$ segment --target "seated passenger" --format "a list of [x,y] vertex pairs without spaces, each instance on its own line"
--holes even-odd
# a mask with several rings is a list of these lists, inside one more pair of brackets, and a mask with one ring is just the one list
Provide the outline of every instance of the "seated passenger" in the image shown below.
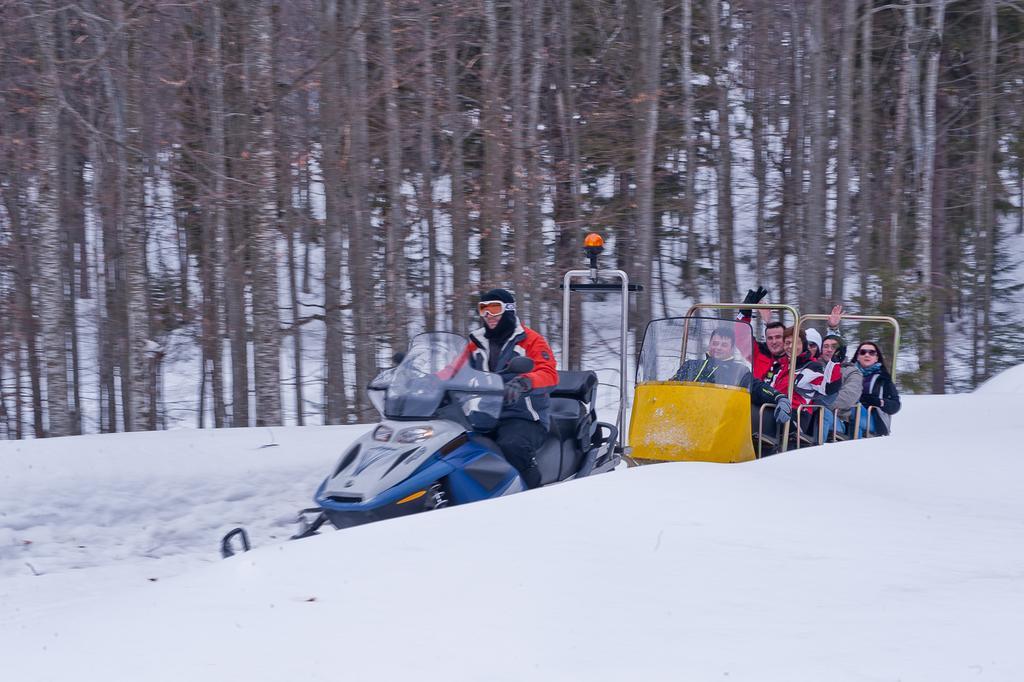
[[[760,425],[760,433],[774,441],[778,439],[781,430],[780,426],[791,420],[793,410],[790,400],[786,395],[775,390],[770,384],[756,379],[752,379],[750,388],[751,392],[751,423],[756,445],[756,436],[759,432],[759,421],[761,417],[760,406],[767,404],[775,404],[774,410],[764,413],[764,421]],[[769,443],[762,451],[764,455],[774,454],[776,450],[775,446]]]
[[[806,333],[802,329],[799,334],[800,342],[800,351],[797,357],[792,400],[794,412],[800,413],[798,408],[802,405],[814,404],[816,399],[820,394],[824,379],[822,364],[816,360],[811,351]],[[804,410],[801,415],[800,426],[806,433],[817,433],[818,414],[821,410]],[[788,377],[784,377],[781,382],[777,381],[774,387],[781,391],[788,387]]]
[[[765,340],[754,343],[752,348],[748,347],[751,340],[741,335],[738,346],[741,353],[752,357],[753,373],[754,378],[770,383],[779,375],[789,373],[789,356],[784,350],[783,345],[784,323],[780,321],[772,321],[769,310],[765,315],[766,324],[764,334]],[[756,289],[749,290],[743,302],[757,304],[767,295],[768,290],[760,286]],[[741,322],[750,323],[753,315],[752,309],[740,309],[736,318]]]
[[822,345],[822,338],[819,332],[811,327],[805,330],[807,349],[810,353],[812,358],[818,359],[821,353]]
[[820,388],[824,383],[824,376],[822,364],[818,361],[810,348],[810,343],[802,330],[800,336],[802,349],[797,357],[794,393],[794,405],[811,404],[820,393]]
[[824,406],[827,410],[825,414],[825,429],[827,434],[834,430],[838,433],[846,433],[842,420],[836,421],[834,411],[847,412],[857,401],[860,394],[860,376],[854,364],[845,362],[846,347],[842,337],[837,334],[834,329],[830,329],[822,344],[822,350],[819,360],[823,366],[823,381],[819,388],[819,394],[813,402]]
[[[789,326],[784,328],[783,333],[783,357],[785,360],[784,366],[780,368],[785,370],[773,374],[771,380],[774,387],[778,390],[784,392],[788,390],[789,374],[789,361],[792,356],[795,333],[795,327]],[[800,331],[800,336],[803,350],[798,353],[797,364],[798,368],[800,361],[799,355],[806,349],[806,338],[804,332]]]
[[[820,388],[821,395],[817,397],[815,402],[824,406],[830,411],[826,413],[826,431],[830,432],[834,429],[838,433],[847,433],[844,422],[849,416],[850,409],[857,403],[861,392],[861,376],[854,362],[846,362],[846,343],[838,330],[844,308],[840,304],[834,306],[827,321],[827,331],[822,344],[822,351],[819,359],[823,366],[824,381]],[[839,415],[839,420],[834,422],[836,411]]]
[[841,388],[843,379],[842,364],[845,358],[845,344],[841,336],[830,332],[824,339],[818,360],[821,364],[824,379],[819,388],[820,395],[815,401],[832,408]]
[[750,390],[752,409],[753,431],[757,432],[757,423],[760,413],[759,407],[766,404],[775,404],[774,410],[765,415],[765,424],[761,425],[764,433],[774,438],[778,430],[777,425],[790,420],[792,412],[792,406],[787,396],[773,389],[770,384],[754,378],[745,364],[735,359],[735,333],[730,326],[723,325],[712,333],[705,359],[687,359],[673,377],[672,381],[689,381],[742,387]]
[[673,377],[672,381],[685,381],[711,383],[722,385],[741,386],[749,386],[750,378],[750,371],[746,365],[734,358],[735,342],[735,332],[728,326],[723,325],[713,331],[705,358],[686,360]]
[[[867,433],[886,435],[890,432],[891,416],[898,412],[901,406],[898,392],[885,363],[882,351],[875,342],[866,341],[859,344],[855,358],[856,366],[862,378],[861,393],[859,400],[860,424],[860,435]],[[850,420],[855,419],[857,415],[853,415]],[[870,407],[877,408],[869,411]]]

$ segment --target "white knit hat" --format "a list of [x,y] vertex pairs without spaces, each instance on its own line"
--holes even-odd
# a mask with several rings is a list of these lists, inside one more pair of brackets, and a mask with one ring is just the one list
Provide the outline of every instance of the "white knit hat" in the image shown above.
[[822,338],[820,334],[817,330],[811,328],[805,329],[807,343],[816,345],[819,351],[821,350],[822,346]]

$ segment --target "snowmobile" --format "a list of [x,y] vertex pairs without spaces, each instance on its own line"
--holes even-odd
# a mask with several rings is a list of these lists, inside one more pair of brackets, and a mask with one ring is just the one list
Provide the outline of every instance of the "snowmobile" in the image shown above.
[[[496,426],[502,407],[503,384],[499,375],[476,370],[468,362],[458,363],[466,344],[465,338],[444,331],[417,335],[399,366],[383,371],[368,387],[371,400],[382,416],[382,421],[348,448],[314,495],[321,515],[298,535],[306,535],[326,521],[338,528],[521,492],[525,487],[516,469],[505,460],[498,445],[485,434]],[[559,371],[559,383],[551,393],[551,427],[546,441],[536,455],[543,485],[608,471],[618,462],[613,448],[619,436],[617,427],[597,420],[593,406],[597,377],[592,371]],[[520,356],[512,361],[511,371],[522,374],[532,370],[533,361]]]
[[[341,529],[375,521],[512,494],[526,488],[517,470],[505,460],[498,445],[486,435],[498,423],[505,388],[499,375],[477,370],[460,360],[467,343],[464,337],[444,331],[418,334],[396,366],[383,371],[368,385],[369,398],[381,415],[381,421],[344,451],[315,493],[316,506],[300,511],[297,539],[316,534],[325,524]],[[548,437],[536,455],[543,485],[610,471],[620,463],[624,397],[620,402],[615,425],[598,421],[595,408],[598,378],[593,370],[558,370],[558,384],[550,393],[550,425]],[[590,270],[571,270],[565,274],[564,334],[568,335],[570,291],[622,292],[620,354],[624,374],[629,291],[639,290],[621,270],[598,270],[596,260],[604,245],[598,235],[590,234],[583,249],[590,258]],[[250,547],[245,529],[235,528],[222,538],[221,553],[225,558]],[[533,370],[533,360],[519,356],[510,362],[510,370],[519,375]],[[563,345],[563,366],[569,366],[566,344]],[[618,280],[612,284],[600,278],[609,276]],[[620,384],[620,395],[625,396],[625,381]],[[573,282],[588,275],[589,283]]]
[[[633,404],[629,426],[629,462],[638,464],[669,461],[744,462],[760,457],[767,446],[783,452],[788,441],[789,423],[782,425],[781,434],[766,433],[766,413],[774,404],[762,405],[753,418],[758,427],[757,438],[753,438],[750,386],[750,372],[753,365],[753,333],[749,323],[704,315],[707,310],[770,309],[786,312],[798,321],[797,311],[789,306],[774,304],[707,303],[692,306],[686,316],[653,320],[646,327],[637,368]],[[716,332],[733,338],[731,356],[712,360],[709,351],[711,341]],[[792,399],[793,376],[798,349],[794,348],[790,364],[789,395]]]

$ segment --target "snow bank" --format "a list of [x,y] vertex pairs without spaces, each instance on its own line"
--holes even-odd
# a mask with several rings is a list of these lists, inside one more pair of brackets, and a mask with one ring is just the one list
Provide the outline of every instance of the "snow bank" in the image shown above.
[[[306,680],[430,678],[465,680],[680,680],[1018,680],[1024,678],[1024,655],[1018,641],[1024,613],[1024,463],[1017,451],[1022,434],[1012,408],[996,396],[908,397],[891,437],[810,449],[743,465],[667,464],[622,471],[488,502],[375,524],[290,543],[265,542],[248,554],[217,562],[198,551],[217,542],[213,527],[193,533],[174,577],[155,576],[152,568],[176,560],[168,556],[137,567],[108,547],[104,566],[0,579],[0,648],[6,680]],[[178,467],[115,466],[115,471],[98,471],[89,452],[67,449],[36,457],[22,452],[0,495],[22,497],[38,480],[28,461],[65,470],[61,493],[80,475],[89,486],[164,482],[165,498],[148,506],[129,502],[136,527],[156,522],[165,509],[187,517],[195,500],[205,498],[264,528],[284,508],[299,464],[312,464],[319,439],[348,439],[354,430],[285,430],[277,435],[281,449],[254,450],[266,438],[239,430],[208,442]],[[73,497],[40,528],[63,534],[80,505],[93,510],[103,505]],[[136,437],[163,452],[187,450],[188,436],[180,432]],[[193,467],[221,477],[222,492],[201,487],[181,470]],[[108,464],[129,456],[119,443]]]
[[1024,394],[1024,363],[1015,367],[1010,368],[991,378],[975,389],[975,393],[990,394]]
[[296,510],[313,505],[312,493],[344,446],[367,427],[352,427],[298,427],[213,430],[186,430],[83,436],[32,441],[0,441],[0,576],[48,573],[127,562],[153,563],[153,559],[186,555],[211,561],[217,558],[216,537],[237,525],[248,525],[257,543],[287,538],[292,532]]

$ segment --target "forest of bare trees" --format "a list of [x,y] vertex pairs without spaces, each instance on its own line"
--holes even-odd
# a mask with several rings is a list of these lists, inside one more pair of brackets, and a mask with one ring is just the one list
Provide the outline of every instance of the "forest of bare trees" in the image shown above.
[[968,390],[1007,365],[1024,361],[1020,258],[1024,257],[1024,7],[1018,0],[84,0],[0,0],[0,432],[9,438],[152,429],[179,423],[215,427],[362,421],[370,416],[364,386],[413,333],[429,329],[468,330],[480,286],[513,287],[526,322],[559,339],[561,271],[579,266],[582,235],[597,230],[608,238],[609,258],[645,287],[634,303],[634,327],[657,315],[681,314],[691,301],[736,299],[757,283],[809,313],[843,302],[848,310],[897,315],[905,328],[900,382],[908,392]]

